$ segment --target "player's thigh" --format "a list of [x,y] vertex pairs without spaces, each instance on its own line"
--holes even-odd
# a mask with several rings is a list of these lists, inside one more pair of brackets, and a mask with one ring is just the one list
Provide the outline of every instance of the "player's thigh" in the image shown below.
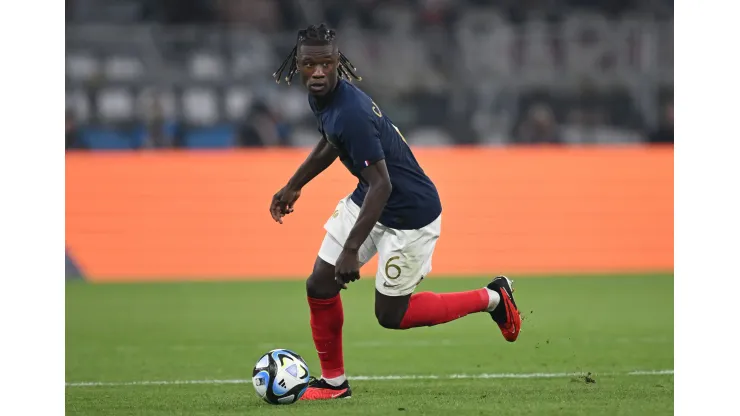
[[377,245],[379,260],[376,276],[376,289],[378,293],[387,296],[394,297],[410,295],[421,281],[423,277],[429,274],[432,269],[432,257],[441,229],[441,217],[425,227],[417,230],[388,230],[379,239]]
[[[337,260],[343,249],[343,245],[335,238],[331,234],[327,232],[321,245],[314,267],[312,274],[307,281],[307,292],[308,296],[321,299],[325,299],[333,297],[339,292],[340,288],[339,284],[335,281],[335,267]],[[361,266],[375,254],[375,247],[371,241],[367,241],[361,248],[358,254]]]
[[[340,288],[335,279],[334,267],[340,255],[349,232],[355,224],[359,209],[348,197],[339,202],[335,210],[325,224],[326,233],[320,247],[314,270],[307,282],[307,292],[309,296],[317,298],[331,298],[339,292]],[[362,266],[373,257],[377,251],[373,238],[369,237],[361,246],[358,255],[360,263]]]
[[[356,222],[360,209],[348,196],[339,201],[334,211],[325,224],[326,235],[319,252],[319,257],[331,264],[335,265],[338,258],[350,233]],[[378,233],[378,225],[362,244],[358,252],[358,257],[361,265],[367,263],[377,252],[374,235]]]

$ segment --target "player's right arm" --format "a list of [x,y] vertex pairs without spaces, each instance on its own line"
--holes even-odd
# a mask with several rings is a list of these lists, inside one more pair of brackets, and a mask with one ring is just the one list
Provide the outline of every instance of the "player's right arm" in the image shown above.
[[293,207],[301,192],[301,189],[314,178],[326,169],[336,160],[339,155],[338,151],[324,138],[322,137],[303,163],[299,167],[284,187],[273,196],[270,208],[271,215],[276,222],[282,223],[282,217],[294,211]]
[[338,151],[323,137],[321,139],[300,167],[299,167],[286,186],[291,189],[300,190],[310,181],[326,169],[336,160],[339,155]]

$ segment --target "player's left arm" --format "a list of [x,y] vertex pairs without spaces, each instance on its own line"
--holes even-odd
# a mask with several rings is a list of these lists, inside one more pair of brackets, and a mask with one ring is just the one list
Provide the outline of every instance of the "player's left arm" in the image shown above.
[[361,176],[368,182],[369,187],[357,220],[354,226],[350,232],[344,246],[345,250],[357,252],[362,244],[366,239],[379,219],[390,196],[392,187],[385,160],[380,160],[362,169]]
[[363,179],[368,183],[369,187],[356,222],[349,234],[344,246],[345,250],[357,252],[379,219],[389,197],[391,193],[392,187],[385,160],[385,156],[380,139],[380,132],[377,124],[379,120],[377,115],[373,113],[371,108],[359,105],[354,108],[348,108],[343,114],[341,121],[341,139],[354,164],[354,170],[359,172]]
[[360,278],[359,249],[379,219],[389,197],[391,193],[392,188],[385,161],[382,159],[368,165],[361,172],[362,178],[370,184],[357,219],[349,234],[342,251],[335,264],[335,279],[342,288],[347,289],[347,284]]

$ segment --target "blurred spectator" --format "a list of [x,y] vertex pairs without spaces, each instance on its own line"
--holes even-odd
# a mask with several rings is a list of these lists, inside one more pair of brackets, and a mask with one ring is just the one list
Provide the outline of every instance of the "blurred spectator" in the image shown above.
[[80,149],[84,147],[80,139],[80,132],[77,123],[75,115],[72,109],[67,109],[65,116],[65,150],[76,149]]
[[517,129],[516,136],[516,142],[522,144],[555,144],[561,142],[561,137],[555,117],[550,106],[545,103],[536,103],[529,108],[523,120]]
[[65,22],[68,23],[72,22],[74,18],[75,2],[75,0],[65,0]]
[[142,8],[141,15],[146,20],[153,20],[168,24],[186,24],[207,23],[215,20],[216,14],[213,8],[213,1],[209,0],[149,0],[140,3]]
[[612,125],[609,121],[606,111],[597,108],[575,108],[568,113],[567,120],[561,129],[562,135],[563,143],[568,144],[596,144],[619,143],[633,143],[641,140],[639,133],[630,129],[620,128]]
[[652,132],[648,137],[648,143],[667,143],[674,144],[674,115],[673,102],[669,102],[665,105],[662,119],[658,128]]
[[587,126],[587,118],[586,113],[580,106],[569,110],[566,116],[566,119],[562,127],[563,139],[566,144],[582,144],[590,142],[589,132]]
[[239,147],[266,147],[286,145],[289,137],[289,129],[287,125],[281,122],[279,115],[273,111],[264,102],[257,102],[252,107],[248,115],[239,128],[237,142]]
[[456,17],[456,11],[455,6],[460,4],[454,0],[420,0],[421,10],[421,18],[423,23],[428,26],[451,28]]
[[247,25],[258,30],[271,31],[281,28],[280,10],[278,2],[274,0],[218,0],[213,3],[215,3],[218,11],[219,20],[224,23],[232,24]]
[[141,132],[142,136],[140,140],[141,147],[149,149],[158,148],[171,148],[176,146],[176,132],[177,124],[165,115],[162,98],[158,93],[153,93],[144,97],[142,104],[142,111],[144,118],[144,125]]

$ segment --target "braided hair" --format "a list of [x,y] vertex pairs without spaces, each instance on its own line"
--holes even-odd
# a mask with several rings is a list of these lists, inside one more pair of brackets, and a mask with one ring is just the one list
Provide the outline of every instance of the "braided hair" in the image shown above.
[[[297,62],[297,57],[298,47],[303,44],[326,45],[334,41],[336,34],[335,30],[329,28],[323,23],[318,26],[312,25],[307,28],[298,31],[296,44],[292,50],[277,70],[272,75],[278,85],[281,80],[283,72],[287,70],[287,75],[285,79],[288,85],[298,71]],[[341,51],[339,53],[339,63],[337,69],[339,77],[351,82],[353,78],[361,82],[362,78],[356,74],[357,69]]]

